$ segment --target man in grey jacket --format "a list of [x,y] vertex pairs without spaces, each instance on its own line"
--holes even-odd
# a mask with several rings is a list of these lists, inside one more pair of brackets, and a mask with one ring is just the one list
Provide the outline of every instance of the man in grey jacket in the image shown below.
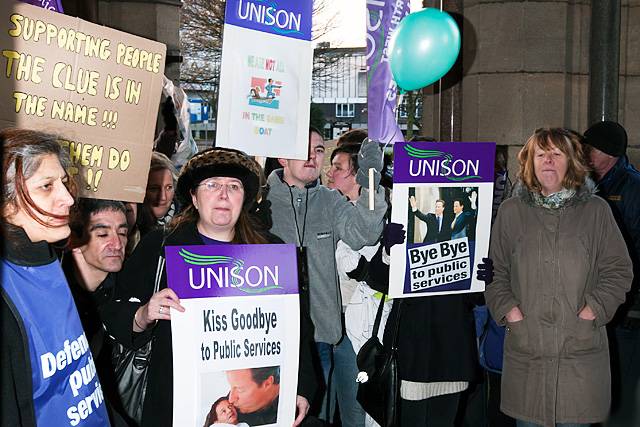
[[[356,178],[363,190],[359,201],[354,205],[338,192],[321,185],[319,179],[325,153],[324,141],[318,130],[309,129],[309,160],[296,160],[278,159],[283,169],[274,170],[268,178],[269,192],[267,198],[271,204],[272,227],[270,231],[288,243],[294,243],[301,249],[302,261],[308,273],[308,286],[311,318],[315,327],[315,340],[320,354],[324,376],[327,382],[331,364],[331,346],[338,343],[343,337],[342,308],[336,265],[335,253],[338,240],[342,240],[355,250],[376,243],[382,232],[384,215],[387,208],[383,190],[378,187],[382,165],[382,153],[376,141],[365,141],[359,153],[360,169]],[[369,186],[367,174],[368,168],[374,168],[375,193],[373,211],[368,208]],[[307,284],[303,282],[301,292],[305,292]]]

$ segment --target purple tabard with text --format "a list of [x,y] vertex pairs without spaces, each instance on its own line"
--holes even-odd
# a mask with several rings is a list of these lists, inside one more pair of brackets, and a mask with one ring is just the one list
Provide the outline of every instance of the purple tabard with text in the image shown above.
[[297,39],[310,41],[312,28],[312,0],[280,0],[276,1],[254,0],[227,0],[225,14],[225,24],[228,24],[249,29]]
[[169,246],[165,247],[168,286],[175,291],[179,298],[198,298],[244,296],[279,295],[298,294],[298,278],[297,261],[295,245],[289,244],[247,245],[230,245]]

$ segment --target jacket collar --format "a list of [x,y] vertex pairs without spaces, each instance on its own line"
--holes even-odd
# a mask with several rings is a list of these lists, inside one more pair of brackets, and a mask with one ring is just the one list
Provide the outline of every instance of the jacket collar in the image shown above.
[[625,154],[618,159],[616,163],[605,175],[601,180],[597,183],[599,187],[604,187],[609,188],[613,183],[617,182],[620,178],[624,176],[625,171],[631,167],[632,167],[629,163],[628,157]]
[[[567,207],[587,200],[596,194],[596,187],[594,181],[589,178],[586,178],[584,183],[577,189],[575,195],[569,200],[568,200],[564,206]],[[521,180],[518,180],[515,185],[512,193],[514,197],[517,197],[524,201],[526,204],[534,207],[538,206],[535,202],[532,192],[527,188]]]
[[203,245],[204,243],[197,229],[196,221],[181,224],[170,232],[165,239],[164,245]]
[[47,241],[32,242],[27,235],[23,228],[10,224],[4,224],[4,252],[3,257],[10,262],[17,265],[35,267],[49,264],[58,259],[54,248]]
[[310,183],[305,186],[303,190],[295,186],[291,186],[286,181],[285,183],[283,174],[285,169],[276,169],[268,176],[267,182],[270,188],[271,189],[275,188],[278,193],[285,193],[289,194],[288,188],[294,191],[299,191],[314,190],[320,187],[319,178]]

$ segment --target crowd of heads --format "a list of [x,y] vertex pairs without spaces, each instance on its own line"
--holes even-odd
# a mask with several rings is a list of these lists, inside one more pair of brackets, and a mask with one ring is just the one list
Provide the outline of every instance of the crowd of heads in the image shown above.
[[[265,179],[261,165],[243,153],[232,149],[214,148],[197,154],[183,168],[180,175],[170,159],[160,152],[152,152],[144,201],[140,204],[109,202],[103,206],[100,202],[82,201],[72,210],[77,212],[72,219],[74,245],[80,246],[94,230],[86,229],[93,216],[117,211],[125,216],[130,240],[139,240],[131,232],[139,230],[142,235],[157,227],[199,218],[216,227],[237,223],[236,242],[263,242],[261,235],[252,232],[256,225],[249,212],[261,200]],[[4,142],[3,172],[5,177],[4,187],[3,220],[11,216],[11,223],[25,225],[28,233],[36,235],[49,227],[47,239],[54,241],[66,238],[69,232],[67,224],[73,201],[73,181],[66,173],[69,163],[68,153],[62,149],[56,137],[36,131],[5,129],[0,135]],[[519,178],[530,191],[557,191],[561,188],[577,189],[592,170],[596,173],[608,170],[619,156],[624,155],[627,145],[627,133],[618,123],[602,122],[591,127],[583,136],[574,131],[562,128],[539,128],[530,136],[517,156],[520,169]],[[358,150],[363,140],[367,138],[366,130],[354,129],[338,137],[337,146],[331,153],[325,184],[352,198],[358,194],[359,186],[355,179],[358,168]],[[280,166],[287,182],[303,187],[319,178],[325,159],[325,145],[322,132],[314,128],[309,129],[309,154],[307,160],[269,159],[270,169]],[[42,167],[48,181],[29,188],[28,183]],[[453,200],[453,211],[464,209],[465,200]],[[435,208],[443,210],[443,202],[438,201]],[[121,227],[116,234],[123,235]],[[221,208],[208,209],[209,205]]]
[[[61,147],[57,137],[36,131],[5,129],[0,132],[4,153],[3,163],[4,193],[2,221],[22,228],[32,241],[61,242],[68,238],[68,248],[81,251],[89,267],[107,273],[120,271],[129,252],[128,243],[139,240],[133,233],[144,234],[160,227],[175,227],[187,222],[197,222],[199,232],[232,243],[267,243],[265,229],[255,214],[264,198],[266,177],[260,163],[240,151],[228,148],[212,148],[196,154],[178,172],[168,156],[159,152],[152,153],[144,201],[140,204],[109,200],[81,199],[74,203],[74,184],[67,172],[70,165],[68,152]],[[578,190],[592,171],[598,175],[612,166],[617,158],[625,154],[628,137],[620,125],[605,122],[590,129],[583,136],[565,128],[539,128],[530,136],[517,156],[520,180],[528,190],[546,195],[565,189]],[[227,371],[226,376],[231,390],[211,405],[205,427],[220,422],[236,424],[240,413],[251,413],[271,403],[279,395],[280,373],[279,366]],[[360,186],[356,180],[359,167],[358,157],[361,144],[367,137],[366,130],[353,130],[342,135],[330,155],[330,164],[325,185],[354,200],[359,196]],[[318,181],[324,164],[326,151],[323,134],[318,129],[309,128],[309,156],[306,160],[280,159],[273,161],[283,169],[278,171],[289,185],[303,188]],[[435,201],[435,213],[441,216],[446,207],[458,216],[470,201],[465,197],[449,199],[450,207],[441,198]],[[387,161],[384,166],[392,171],[392,161]],[[3,232],[8,233],[11,227],[3,227]]]

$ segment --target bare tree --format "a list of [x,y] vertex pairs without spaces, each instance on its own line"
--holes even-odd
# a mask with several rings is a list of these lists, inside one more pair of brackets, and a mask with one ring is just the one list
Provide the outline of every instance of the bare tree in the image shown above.
[[190,91],[195,91],[204,99],[209,100],[209,105],[215,108],[217,103],[217,99],[224,20],[224,13],[226,4],[225,0],[184,0],[182,9],[180,24],[180,36],[184,60],[181,67],[181,80]]
[[[199,92],[204,99],[208,99],[211,106],[216,106],[219,80],[226,0],[184,0],[180,25],[180,34],[184,60],[181,69],[181,80],[189,90]],[[314,56],[313,80],[327,78],[332,74],[331,65],[336,63],[338,59],[335,49],[316,49]],[[321,22],[314,19],[314,24],[312,30],[312,40],[316,40],[334,29],[336,24],[336,13]],[[314,0],[313,16],[325,15],[330,0]]]
[[410,91],[406,92],[405,97],[406,106],[403,107],[406,109],[407,120],[406,125],[407,123],[406,139],[409,140],[414,136],[414,125],[421,129],[421,122],[417,118],[417,110],[418,100],[422,95],[421,89],[417,91]]

